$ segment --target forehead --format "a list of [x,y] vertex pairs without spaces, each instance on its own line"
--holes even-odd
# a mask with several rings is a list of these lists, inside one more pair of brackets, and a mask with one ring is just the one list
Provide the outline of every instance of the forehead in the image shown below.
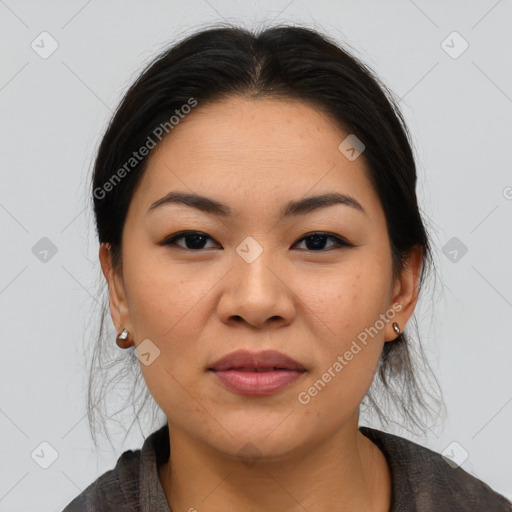
[[309,194],[335,191],[360,197],[360,202],[369,203],[377,200],[366,173],[366,164],[363,156],[351,161],[337,148],[349,134],[343,131],[333,118],[323,111],[300,101],[271,98],[251,99],[240,97],[231,97],[224,100],[198,106],[176,126],[150,154],[146,172],[136,192],[146,207],[173,189],[211,196],[241,209],[248,199],[260,207],[277,202],[282,203],[291,198],[297,199]]

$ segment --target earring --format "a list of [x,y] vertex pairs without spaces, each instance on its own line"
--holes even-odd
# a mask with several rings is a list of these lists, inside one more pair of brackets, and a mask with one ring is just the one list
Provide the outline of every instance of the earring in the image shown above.
[[116,342],[119,347],[123,349],[125,349],[129,348],[132,344],[132,343],[128,338],[128,332],[126,329],[122,329],[124,330],[119,334],[118,334],[116,338]]
[[392,341],[398,342],[402,341],[402,333],[399,326],[397,322],[393,322],[392,326],[393,328],[393,329],[398,336],[393,340]]

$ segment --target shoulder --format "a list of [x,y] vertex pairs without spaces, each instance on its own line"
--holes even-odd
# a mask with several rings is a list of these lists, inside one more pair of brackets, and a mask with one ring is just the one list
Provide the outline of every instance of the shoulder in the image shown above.
[[399,512],[413,510],[421,511],[442,510],[449,510],[453,512],[462,512],[478,510],[491,510],[495,512],[512,512],[512,503],[482,481],[458,467],[452,467],[442,455],[402,437],[367,427],[360,427],[360,431],[380,448],[388,461],[392,477],[392,505],[391,512]]
[[131,450],[125,451],[119,458],[114,468],[104,473],[100,476],[68,504],[62,512],[133,512],[138,510],[138,490],[140,457],[141,449],[135,451]]
[[168,460],[170,454],[168,424],[165,424],[146,438],[141,449],[125,451],[119,458],[114,468],[104,473],[99,477],[72,501],[67,506],[62,512],[137,512],[139,509],[170,512],[163,490],[159,481],[157,465]]

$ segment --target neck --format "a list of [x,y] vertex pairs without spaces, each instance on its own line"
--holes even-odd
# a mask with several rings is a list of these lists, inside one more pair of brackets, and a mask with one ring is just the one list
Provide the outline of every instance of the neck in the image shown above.
[[380,512],[389,512],[391,500],[391,476],[385,457],[376,445],[358,431],[357,416],[331,436],[313,447],[299,450],[279,461],[260,458],[253,464],[240,462],[224,455],[169,424],[170,447],[171,459],[159,467],[159,476],[168,502],[172,511],[179,510],[210,512],[224,512],[233,510],[258,510],[286,512],[305,510],[309,512],[325,512],[334,510]]

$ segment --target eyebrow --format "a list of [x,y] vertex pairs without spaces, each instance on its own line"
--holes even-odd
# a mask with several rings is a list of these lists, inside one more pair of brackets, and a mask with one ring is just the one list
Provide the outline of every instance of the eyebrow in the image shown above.
[[[359,202],[351,196],[339,193],[327,193],[319,195],[308,197],[298,200],[293,200],[284,205],[280,214],[280,220],[287,218],[306,214],[320,209],[339,204],[348,206],[366,214],[365,210]],[[234,215],[230,207],[213,199],[193,193],[187,193],[175,191],[171,191],[163,197],[152,203],[148,210],[148,213],[163,205],[170,204],[182,204],[191,207],[208,214],[224,217],[228,217]]]

